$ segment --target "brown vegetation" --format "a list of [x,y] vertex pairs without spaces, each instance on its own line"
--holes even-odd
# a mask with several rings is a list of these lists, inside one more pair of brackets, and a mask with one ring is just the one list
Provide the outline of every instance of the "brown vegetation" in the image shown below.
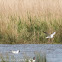
[[47,41],[49,40],[45,39],[45,34],[42,32],[45,31],[49,33],[53,33],[52,32],[56,31],[57,33],[53,41],[55,42],[53,43],[62,43],[61,41],[62,35],[61,36],[62,32],[62,28],[61,30],[62,26],[62,1],[60,0],[0,0],[0,43],[47,43]]

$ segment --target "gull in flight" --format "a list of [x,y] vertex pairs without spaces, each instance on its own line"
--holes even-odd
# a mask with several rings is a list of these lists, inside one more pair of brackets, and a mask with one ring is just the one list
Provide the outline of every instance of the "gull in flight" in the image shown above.
[[21,50],[13,51],[15,50],[10,51],[14,54],[18,54],[20,51]]
[[47,38],[53,38],[56,33],[57,32],[53,32],[52,34],[46,37]]
[[48,43],[52,42],[53,44],[53,38],[56,33],[57,32],[53,32],[53,33],[49,35],[49,34],[45,32],[43,32],[49,36],[46,37],[48,40],[49,38]]

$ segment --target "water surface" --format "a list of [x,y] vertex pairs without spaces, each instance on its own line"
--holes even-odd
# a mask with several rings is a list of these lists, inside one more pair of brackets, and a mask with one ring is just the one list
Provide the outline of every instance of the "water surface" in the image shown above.
[[[15,60],[20,60],[26,56],[26,57],[30,56],[28,57],[31,58],[35,56],[35,52],[45,52],[46,54],[46,56],[47,62],[62,62],[62,44],[13,44],[15,45],[7,44],[0,44],[0,54],[3,54],[4,55],[8,53],[9,56],[11,56],[11,55],[15,57],[17,59]],[[12,50],[20,50],[20,53],[18,54],[14,54],[10,52]]]

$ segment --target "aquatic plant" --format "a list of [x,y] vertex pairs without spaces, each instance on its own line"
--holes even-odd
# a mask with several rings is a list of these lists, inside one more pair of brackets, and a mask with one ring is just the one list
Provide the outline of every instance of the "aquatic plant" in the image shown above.
[[40,51],[41,52],[35,52],[35,58],[36,58],[35,62],[46,62],[46,54],[45,53]]

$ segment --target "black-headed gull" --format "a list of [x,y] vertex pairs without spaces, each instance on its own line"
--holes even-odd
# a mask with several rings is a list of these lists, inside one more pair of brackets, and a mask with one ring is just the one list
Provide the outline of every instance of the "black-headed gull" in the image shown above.
[[45,32],[43,32],[49,36],[46,37],[48,40],[49,38],[48,43],[52,42],[53,44],[53,38],[56,33],[56,32],[51,33],[53,34],[49,34]]
[[32,58],[34,59],[30,59],[29,62],[35,62],[35,57]]
[[46,37],[47,38],[53,38],[56,33],[57,32],[53,32],[52,34]]
[[15,50],[17,51],[12,50],[11,52],[15,54],[17,54],[21,51],[19,50]]

